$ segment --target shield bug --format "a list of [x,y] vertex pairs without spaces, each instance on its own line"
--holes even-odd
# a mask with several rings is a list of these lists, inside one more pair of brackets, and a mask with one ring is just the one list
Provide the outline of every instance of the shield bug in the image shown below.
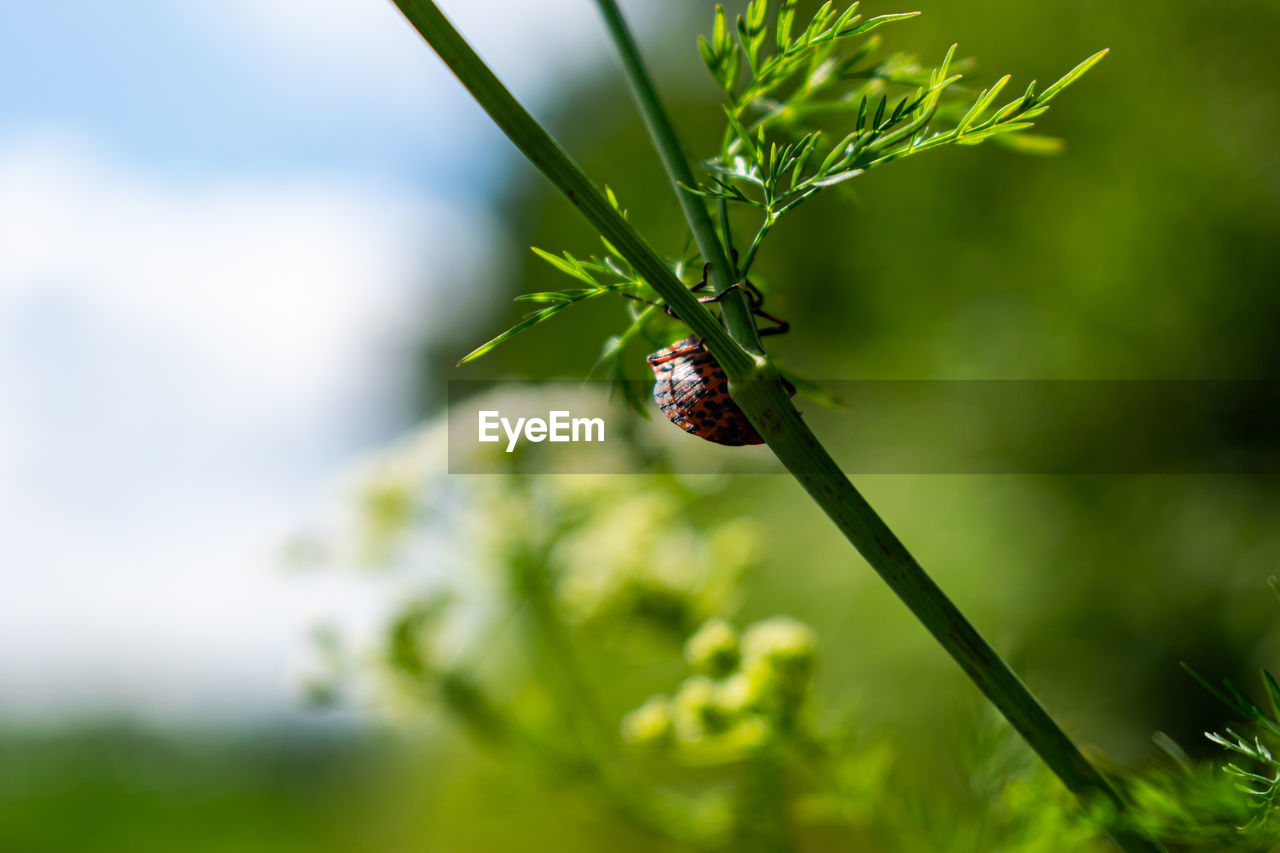
[[[736,446],[760,444],[764,441],[729,394],[727,376],[699,337],[689,336],[648,356],[647,360],[655,376],[654,399],[669,420],[687,432],[718,444]],[[747,285],[753,312],[771,320],[778,325],[759,330],[761,335],[784,333],[789,327],[787,323],[760,310],[761,295],[753,286]],[[699,300],[706,302],[719,301],[738,284],[719,294]],[[796,389],[783,379],[788,394],[794,395]]]

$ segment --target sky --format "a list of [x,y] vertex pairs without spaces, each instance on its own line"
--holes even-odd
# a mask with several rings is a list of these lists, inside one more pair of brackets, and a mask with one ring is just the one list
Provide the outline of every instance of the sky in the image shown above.
[[[0,5],[0,722],[117,715],[165,721],[234,721],[290,713],[306,668],[306,627],[319,619],[371,623],[380,604],[342,576],[300,578],[281,569],[280,551],[290,537],[342,496],[340,485],[362,458],[407,426],[412,349],[436,324],[454,322],[466,305],[450,288],[498,274],[512,255],[485,197],[519,164],[510,148],[388,0],[119,0]],[[440,5],[516,93],[537,109],[561,78],[612,61],[591,0],[441,0]]]

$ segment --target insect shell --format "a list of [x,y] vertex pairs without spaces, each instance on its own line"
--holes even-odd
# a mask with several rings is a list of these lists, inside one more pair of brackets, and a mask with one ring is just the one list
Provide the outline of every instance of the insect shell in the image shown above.
[[[763,440],[729,394],[727,377],[699,337],[690,336],[648,356],[647,360],[655,376],[654,399],[667,418],[685,431],[715,443],[732,446],[763,444]],[[784,384],[789,394],[794,395],[796,389],[784,380]]]

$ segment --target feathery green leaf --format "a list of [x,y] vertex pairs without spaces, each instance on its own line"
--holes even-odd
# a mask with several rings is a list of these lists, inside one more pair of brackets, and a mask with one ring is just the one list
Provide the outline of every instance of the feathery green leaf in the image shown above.
[[1048,88],[1036,99],[1036,103],[1046,103],[1068,86],[1077,80],[1108,54],[1109,49],[1103,49],[1082,62]]

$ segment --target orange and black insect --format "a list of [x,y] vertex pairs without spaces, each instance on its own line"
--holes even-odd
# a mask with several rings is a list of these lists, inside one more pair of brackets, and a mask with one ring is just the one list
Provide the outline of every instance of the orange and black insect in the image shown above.
[[[687,432],[718,444],[733,446],[762,444],[763,440],[729,394],[727,376],[698,336],[689,336],[648,356],[647,360],[655,376],[654,399],[669,420]],[[761,310],[762,297],[752,284],[732,286],[716,296],[701,298],[701,302],[718,302],[735,288],[742,286],[750,296],[752,312],[777,324],[760,330],[760,335],[781,334],[788,330],[789,324]],[[794,395],[795,387],[783,380],[788,393]],[[706,286],[705,277],[693,290]]]

